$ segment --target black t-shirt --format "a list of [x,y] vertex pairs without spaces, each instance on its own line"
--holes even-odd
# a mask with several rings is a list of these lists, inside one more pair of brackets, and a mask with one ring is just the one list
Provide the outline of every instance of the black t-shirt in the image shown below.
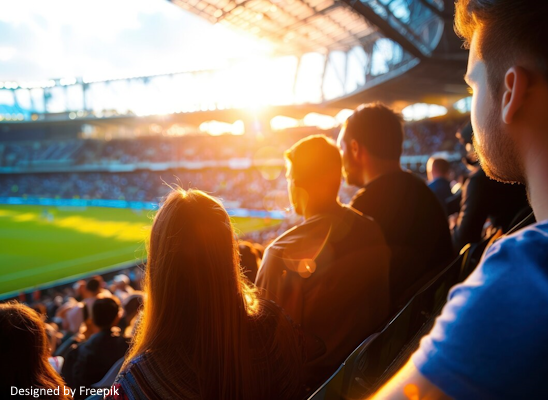
[[305,333],[317,336],[325,343],[326,351],[322,356],[306,363],[305,370],[308,384],[312,387],[317,383],[328,378],[353,350],[382,324],[389,316],[390,299],[389,294],[389,250],[378,225],[374,221],[347,207],[340,207],[332,212],[315,215],[277,238],[266,250],[256,281],[257,286],[262,289],[265,297],[278,303],[296,323],[300,325]]
[[522,210],[525,217],[530,211],[525,187],[521,185],[514,185],[502,183],[488,178],[481,168],[471,174],[463,188],[460,212],[453,234],[454,246],[459,249],[469,243],[476,243],[481,241],[485,222],[489,218],[493,226],[501,228],[504,234],[509,230],[514,219]]
[[449,263],[454,255],[448,223],[442,206],[434,194],[420,178],[409,172],[398,171],[380,176],[358,191],[352,200],[350,205],[364,214],[371,217],[379,224],[392,253],[390,277],[390,286],[392,305],[397,306],[412,294],[406,295],[409,289],[427,277],[432,277],[435,272]]

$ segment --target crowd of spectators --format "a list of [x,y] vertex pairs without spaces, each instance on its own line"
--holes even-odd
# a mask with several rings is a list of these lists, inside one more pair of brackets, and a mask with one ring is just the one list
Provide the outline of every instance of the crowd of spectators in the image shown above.
[[439,152],[458,152],[460,149],[460,142],[455,138],[455,133],[462,124],[466,122],[467,116],[459,118],[440,118],[406,123],[404,127],[403,155],[430,155]]
[[[284,167],[280,166],[274,168],[270,167],[266,178],[261,168],[253,168],[242,170],[221,169],[152,171],[148,170],[120,173],[106,172],[56,173],[26,174],[0,174],[0,197],[20,197],[101,199],[149,202],[157,202],[169,192],[171,186],[178,185],[187,188],[197,187],[223,199],[229,208],[241,208],[259,210],[282,210],[288,207]],[[343,185],[341,192],[342,200],[348,200],[356,189]]]
[[[13,141],[0,143],[0,167],[28,166],[59,162],[71,165],[103,166],[114,164],[157,163],[184,161],[190,162],[225,161],[232,159],[252,159],[260,158],[264,148],[268,148],[270,154],[281,160],[283,151],[302,138],[311,134],[321,133],[334,139],[338,133],[338,128],[324,131],[311,127],[275,131],[263,136],[246,136],[230,135],[212,136],[205,134],[173,137],[161,135],[109,140],[95,139],[76,139],[32,141]],[[458,143],[453,134],[466,117],[450,118],[443,118],[406,123],[402,155],[425,155],[440,151],[458,151]]]
[[[120,371],[104,400],[155,399],[304,399],[332,375],[332,384],[317,392],[319,396],[363,398],[364,389],[376,399],[424,398],[435,399],[538,399],[546,397],[548,306],[548,215],[547,76],[546,72],[548,29],[543,24],[548,4],[530,0],[512,1],[458,0],[456,6],[455,29],[470,50],[466,81],[474,90],[474,142],[471,127],[460,129],[459,136],[468,152],[463,161],[471,174],[463,185],[453,233],[449,224],[453,205],[450,166],[436,157],[428,164],[430,185],[401,167],[403,128],[397,114],[379,103],[360,106],[341,128],[337,142],[323,135],[311,135],[286,150],[288,197],[293,210],[305,220],[281,235],[265,249],[250,243],[238,243],[229,216],[221,201],[199,190],[174,189],[168,194],[152,225],[143,292],[137,292],[140,276],[118,275],[108,284],[99,275],[74,284],[70,296],[28,306],[15,302],[0,304],[1,396],[15,387],[23,396],[57,400],[83,397],[82,392],[54,394],[48,392],[66,384],[74,388],[92,385],[111,368],[120,365]],[[454,260],[466,220],[473,220],[475,249]],[[513,199],[501,190],[503,182],[525,184],[534,213],[522,208],[525,189],[519,186]],[[361,187],[347,206],[338,199],[342,171],[347,184]],[[483,255],[473,272],[465,265],[476,250]],[[427,146],[450,145],[441,135]],[[360,388],[356,397],[351,391],[342,393],[349,384]],[[498,233],[485,234],[487,219]],[[345,358],[361,342],[359,355]],[[418,349],[412,345],[422,335]]]
[[[141,269],[133,268],[115,276],[113,280],[108,282],[98,275],[86,280],[79,281],[61,291],[53,290],[47,296],[36,296],[30,310],[15,302],[9,302],[0,306],[0,321],[5,321],[10,318],[17,318],[17,322],[11,322],[13,330],[2,327],[0,334],[5,342],[11,345],[17,336],[28,328],[31,319],[36,326],[33,330],[37,332],[44,330],[48,343],[45,358],[49,364],[48,368],[42,367],[42,373],[50,368],[62,377],[62,381],[72,388],[87,387],[99,382],[109,370],[126,352],[134,332],[138,314],[144,302],[143,292],[139,291],[141,283]],[[16,365],[10,367],[14,374],[33,375],[18,370]],[[74,399],[87,398],[76,389]],[[33,363],[28,363],[23,367],[27,372]],[[17,387],[27,388],[24,384]],[[18,383],[15,377],[12,382]],[[39,377],[39,371],[34,375]],[[21,345],[28,346],[28,342]]]

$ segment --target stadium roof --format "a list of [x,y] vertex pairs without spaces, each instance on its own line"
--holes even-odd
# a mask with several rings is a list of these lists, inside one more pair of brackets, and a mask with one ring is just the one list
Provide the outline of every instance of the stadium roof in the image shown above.
[[173,3],[214,23],[219,23],[252,34],[273,44],[278,53],[291,53],[299,56],[307,52],[316,52],[325,54],[326,67],[331,60],[329,54],[337,50],[346,52],[346,62],[339,66],[339,78],[344,86],[347,81],[349,63],[357,59],[363,70],[364,81],[352,90],[345,89],[337,98],[322,98],[329,106],[352,108],[365,101],[380,100],[388,103],[403,102],[429,101],[448,106],[466,95],[466,86],[462,80],[466,67],[467,53],[461,49],[461,42],[452,30],[454,6],[453,0],[168,0]]
[[276,46],[276,51],[283,53],[301,53],[323,49],[338,50],[346,50],[364,43],[371,34],[377,32],[377,28],[362,17],[345,4],[337,0],[194,0],[170,0],[175,4],[206,19],[212,23],[219,23],[251,33],[261,38],[268,40]]
[[424,28],[437,20],[452,18],[452,3],[445,0],[168,0],[180,7],[204,18],[214,24],[218,23],[252,34],[273,44],[279,53],[289,53],[293,54],[325,50],[341,50],[346,51],[356,46],[364,46],[382,36],[392,39],[415,56],[428,55],[432,49],[431,37],[425,38]]

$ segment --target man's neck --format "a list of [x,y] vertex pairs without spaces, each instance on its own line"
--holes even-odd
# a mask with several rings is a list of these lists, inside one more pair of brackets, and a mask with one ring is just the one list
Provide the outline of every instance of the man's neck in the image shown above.
[[321,203],[319,204],[308,204],[304,212],[303,216],[305,220],[320,214],[329,213],[340,209],[341,205],[336,198],[335,200]]
[[363,177],[365,184],[367,184],[382,176],[390,173],[402,171],[401,166],[399,161],[392,161],[388,162],[384,161],[381,165],[377,165],[367,169],[363,173]]
[[442,175],[436,175],[438,176],[433,176],[431,181],[433,182],[434,181],[442,179],[448,181],[447,177]]
[[548,160],[544,157],[535,157],[527,162],[526,168],[527,184],[527,188],[529,200],[537,221],[543,221],[548,219]]

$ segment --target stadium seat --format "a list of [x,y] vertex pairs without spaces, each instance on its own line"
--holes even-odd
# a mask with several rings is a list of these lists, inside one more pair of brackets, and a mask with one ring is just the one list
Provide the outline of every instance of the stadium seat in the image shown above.
[[122,357],[115,363],[100,381],[96,383],[91,385],[92,388],[110,388],[114,382],[121,368],[125,358]]
[[[345,371],[346,365],[350,364],[353,357],[356,357],[357,353],[355,350],[328,380],[319,387],[309,398],[309,400],[313,400],[334,399],[338,398],[342,392],[343,384],[343,380],[345,375]],[[364,342],[362,342],[358,348],[362,348],[367,343],[375,338],[379,333],[374,333],[367,338]]]
[[73,335],[64,340],[63,342],[55,351],[53,355],[54,356],[60,356],[64,358],[66,358],[67,354],[72,350],[72,345],[76,344],[79,342],[78,337],[78,335]]
[[308,400],[363,399],[373,393],[400,368],[401,368],[418,346],[420,340],[431,328],[437,316],[445,303],[450,288],[465,278],[463,267],[466,263],[466,271],[473,266],[470,255],[471,246],[467,246],[455,260],[422,288],[398,313],[384,328],[381,332],[372,335],[357,348],[346,360],[333,376],[312,395]]

